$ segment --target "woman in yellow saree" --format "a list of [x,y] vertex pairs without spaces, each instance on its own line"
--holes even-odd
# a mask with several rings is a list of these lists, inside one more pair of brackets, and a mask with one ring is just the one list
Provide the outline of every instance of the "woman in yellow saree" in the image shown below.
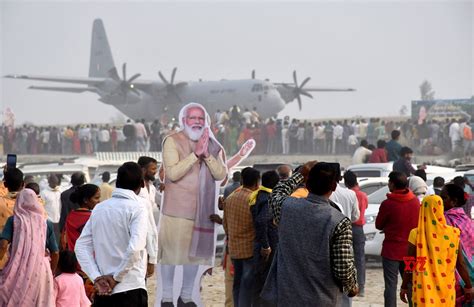
[[445,220],[442,199],[436,195],[431,195],[423,198],[419,216],[418,227],[410,231],[408,255],[406,262],[408,268],[405,272],[400,292],[400,297],[403,302],[407,302],[408,283],[412,281],[413,290],[412,295],[412,300],[415,307],[428,306],[455,306],[455,268],[465,282],[465,297],[468,301],[472,301],[472,286],[462,256],[460,257],[458,252],[460,237],[459,229],[448,225]]

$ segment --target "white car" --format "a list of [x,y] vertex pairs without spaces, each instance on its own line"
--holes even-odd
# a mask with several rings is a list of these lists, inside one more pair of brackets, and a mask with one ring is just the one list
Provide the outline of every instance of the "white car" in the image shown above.
[[[355,173],[358,178],[371,177],[387,177],[393,169],[393,162],[386,163],[369,163],[352,165],[347,168],[347,170],[350,170]],[[425,171],[429,180],[433,176],[443,176],[441,177],[450,176],[454,177],[459,175],[463,176],[464,172],[456,172],[455,168],[436,166],[430,165],[426,165]],[[417,164],[412,164],[413,168],[417,168]]]
[[379,178],[384,177],[388,177],[393,168],[393,163],[392,162],[388,163],[368,163],[351,165],[346,169],[353,172],[358,178],[375,177]]
[[90,182],[89,168],[85,165],[74,163],[66,163],[61,162],[57,163],[31,164],[24,164],[18,168],[23,172],[24,176],[32,176],[34,181],[38,183],[41,190],[45,189],[48,185],[47,177],[51,174],[55,174],[61,177],[61,181],[60,187],[62,191],[67,189],[71,186],[70,182],[70,178],[73,173],[78,172],[83,172],[85,175],[86,182]]
[[372,177],[370,178],[358,178],[358,182],[360,190],[368,195],[369,195],[377,191],[381,188],[388,185],[388,177]]
[[388,186],[384,186],[372,194],[368,195],[368,201],[369,205],[365,212],[365,217],[366,223],[363,228],[366,239],[365,246],[365,254],[373,256],[380,256],[381,254],[382,245],[384,238],[384,234],[379,230],[375,229],[375,222],[380,206],[381,202],[386,199],[386,195],[389,191]]

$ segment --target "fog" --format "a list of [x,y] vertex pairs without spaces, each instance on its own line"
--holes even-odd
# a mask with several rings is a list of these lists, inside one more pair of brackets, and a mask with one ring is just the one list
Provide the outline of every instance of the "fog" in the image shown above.
[[[251,70],[255,69],[258,78],[279,82],[292,82],[292,71],[296,69],[300,82],[307,76],[312,78],[308,86],[353,87],[357,92],[337,93],[313,93],[315,99],[303,99],[303,112],[299,112],[296,101],[287,105],[280,115],[307,118],[398,115],[401,107],[420,97],[419,86],[425,78],[431,82],[437,98],[468,98],[474,94],[474,6],[472,1],[418,2],[311,2],[291,3],[262,1],[258,2],[115,2],[105,1],[81,2],[1,1],[0,74],[24,74],[86,77],[88,73],[92,22],[96,17],[103,20],[116,65],[127,62],[129,75],[139,72],[144,79],[158,80],[157,70],[169,76],[174,66],[178,67],[177,80],[210,80],[250,78]],[[28,122],[47,124],[91,122],[107,122],[117,115],[117,110],[98,101],[98,95],[91,93],[75,94],[28,90],[29,85],[56,85],[43,82],[1,78],[1,108],[11,107],[18,123]]]

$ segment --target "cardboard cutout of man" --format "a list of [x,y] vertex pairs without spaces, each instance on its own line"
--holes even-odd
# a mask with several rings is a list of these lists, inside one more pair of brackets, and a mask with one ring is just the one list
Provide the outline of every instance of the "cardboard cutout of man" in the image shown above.
[[182,108],[179,118],[181,126],[180,131],[165,138],[163,142],[163,160],[165,189],[163,193],[162,208],[162,215],[159,225],[159,245],[158,258],[160,265],[161,287],[158,291],[158,297],[162,296],[161,302],[157,300],[157,306],[174,306],[176,299],[173,291],[174,285],[181,278],[177,273],[177,266],[182,267],[182,281],[177,306],[195,306],[200,303],[199,290],[200,277],[203,271],[213,265],[215,249],[215,241],[214,224],[209,218],[215,211],[219,183],[227,176],[227,170],[224,151],[210,130],[210,118],[202,105],[195,103],[190,103]]

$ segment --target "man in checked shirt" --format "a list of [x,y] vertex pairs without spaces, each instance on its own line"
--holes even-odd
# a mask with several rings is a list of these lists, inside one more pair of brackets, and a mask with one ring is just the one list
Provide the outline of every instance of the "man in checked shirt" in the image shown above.
[[259,185],[260,175],[259,171],[253,168],[249,167],[242,170],[242,189],[236,190],[225,200],[224,211],[223,226],[228,237],[228,244],[229,252],[234,268],[233,296],[234,306],[239,307],[243,307],[252,306],[252,300],[254,295],[255,269],[255,264],[253,258],[255,234],[255,230],[249,203],[249,199],[252,192],[258,189]]
[[[337,207],[329,198],[332,193],[336,188],[340,175],[339,164],[321,162],[317,164],[313,161],[307,163],[291,177],[287,181],[281,182],[274,188],[270,198],[270,206],[279,229],[279,243],[276,255],[261,296],[266,300],[272,301],[279,306],[341,306],[343,293],[353,298],[358,292],[357,277],[352,248],[352,229],[351,222]],[[306,181],[306,186],[309,191],[308,197],[298,199],[289,196],[298,185]]]

